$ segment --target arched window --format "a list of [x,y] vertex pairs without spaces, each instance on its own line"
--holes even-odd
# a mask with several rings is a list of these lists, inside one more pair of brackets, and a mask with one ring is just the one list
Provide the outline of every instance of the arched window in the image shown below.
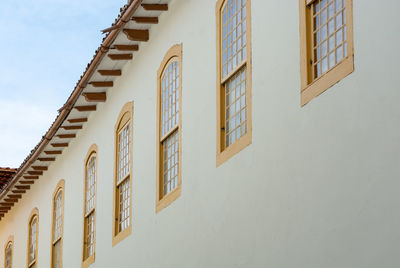
[[114,191],[114,204],[113,237],[113,246],[126,237],[131,233],[131,218],[132,214],[131,201],[132,191],[131,187],[132,159],[132,123],[133,103],[129,101],[122,109],[119,115],[115,128],[115,168]]
[[92,145],[89,150],[85,160],[85,171],[84,194],[84,224],[83,247],[83,267],[87,267],[94,262],[95,258],[95,225],[96,209],[97,175],[97,145]]
[[32,212],[30,218],[29,217],[28,232],[28,248],[27,267],[30,268],[35,268],[37,267],[37,263],[38,241],[38,229],[39,219],[38,210],[35,208]]
[[181,192],[181,124],[182,74],[182,45],[173,45],[166,54],[158,70],[158,98],[157,102],[158,124],[157,138],[158,136],[157,153],[157,192],[156,213],[167,206],[180,196]]
[[64,180],[61,180],[56,187],[56,189],[53,195],[53,202],[52,207],[53,205],[52,230],[52,247],[51,262],[52,268],[62,268],[62,252],[63,230],[63,220],[64,198]]
[[217,12],[217,82],[217,166],[223,163],[251,143],[251,131],[252,127],[251,118],[251,65],[250,4],[250,0],[219,0],[216,6]]
[[5,245],[5,262],[4,267],[7,268],[12,268],[12,264],[13,250],[13,237],[11,236],[7,241],[7,243]]

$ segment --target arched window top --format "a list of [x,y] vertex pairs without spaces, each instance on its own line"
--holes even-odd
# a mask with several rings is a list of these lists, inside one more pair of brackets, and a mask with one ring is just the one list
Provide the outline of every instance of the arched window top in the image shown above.
[[[180,57],[177,55],[173,55],[165,64],[162,69],[161,79],[163,80],[169,77],[165,77],[168,76],[173,75],[172,70],[178,67],[179,69],[179,65]],[[179,71],[178,73],[175,75],[179,75]]]
[[65,180],[61,179],[63,180],[60,180],[57,184],[53,193],[53,201],[57,199],[58,196],[62,196],[64,190],[65,184]]
[[30,216],[29,217],[29,226],[31,226],[34,221],[37,222],[38,220],[39,214],[39,210],[36,208],[34,208],[31,212]]
[[86,155],[84,164],[86,169],[87,167],[88,166],[90,161],[94,161],[91,159],[96,159],[98,150],[98,146],[96,144],[92,144],[89,149]]
[[159,78],[163,77],[167,68],[170,64],[176,62],[180,64],[178,65],[181,65],[182,49],[182,44],[179,44],[172,46],[167,52],[162,61],[158,70],[158,78]]
[[121,129],[125,127],[125,125],[129,122],[132,117],[133,109],[133,102],[129,102],[124,105],[119,114],[115,127],[115,131],[120,131]]

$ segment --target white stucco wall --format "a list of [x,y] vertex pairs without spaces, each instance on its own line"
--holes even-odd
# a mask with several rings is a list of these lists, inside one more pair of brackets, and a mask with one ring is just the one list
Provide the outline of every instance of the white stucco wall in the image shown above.
[[[69,268],[80,267],[82,250],[83,162],[89,148],[94,142],[98,147],[98,175],[96,229],[96,261],[91,267],[293,267],[299,268],[370,267],[400,267],[400,216],[398,212],[400,181],[400,126],[398,51],[400,22],[397,16],[400,4],[397,0],[387,0],[384,6],[373,0],[354,1],[354,35],[355,71],[304,107],[300,107],[299,39],[298,1],[266,1],[252,0],[253,104],[253,143],[217,169],[215,159],[216,82],[215,19],[215,0],[175,0],[170,3],[169,10],[160,17],[160,24],[151,28],[150,41],[140,46],[140,52],[124,67],[122,76],[108,93],[107,102],[99,105],[78,135],[43,175],[0,222],[0,265],[4,260],[4,245],[9,235],[14,234],[14,268],[26,267],[27,230],[28,218],[33,207],[39,208],[39,236],[38,267],[50,267],[51,225],[51,200],[54,189],[60,179],[65,179],[63,267]],[[176,43],[183,43],[182,164],[182,195],[167,208],[155,215],[156,151],[156,72],[167,50]],[[111,244],[114,153],[114,126],[121,108],[127,101],[134,101],[133,140],[133,230],[130,236],[113,248]]]

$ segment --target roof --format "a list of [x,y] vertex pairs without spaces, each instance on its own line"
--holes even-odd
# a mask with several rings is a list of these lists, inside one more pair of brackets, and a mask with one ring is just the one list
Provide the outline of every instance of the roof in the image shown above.
[[4,168],[0,167],[0,191],[6,186],[13,177],[16,174],[17,170],[16,168],[10,168],[8,167]]
[[[159,17],[163,12],[168,10],[168,0],[130,0],[120,9],[120,13],[110,27],[102,31],[106,34],[91,60],[84,71],[64,105],[58,111],[58,115],[46,133],[9,180],[7,184],[0,189],[0,220],[30,188],[43,174],[56,159],[76,136],[78,131],[83,128],[91,113],[96,111],[98,103],[105,102],[107,98],[107,90],[113,87],[115,80],[122,75],[122,67],[129,61],[133,60],[133,55],[138,52],[141,43],[149,41],[149,34],[151,26],[159,23]],[[14,193],[19,193],[16,199]]]

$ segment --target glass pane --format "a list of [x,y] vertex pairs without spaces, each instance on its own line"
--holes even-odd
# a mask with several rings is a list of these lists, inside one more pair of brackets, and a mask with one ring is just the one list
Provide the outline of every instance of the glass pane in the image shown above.
[[342,13],[339,13],[336,17],[336,28],[340,28],[342,25],[343,24],[342,19]]
[[[317,78],[331,68],[332,68],[347,55],[347,46],[343,44],[346,40],[345,11],[345,2],[341,0],[316,0],[310,5],[313,5],[313,21],[314,40],[312,48],[314,52],[313,55],[314,63],[313,67],[314,77]],[[319,64],[318,61],[322,58],[324,58]],[[321,16],[320,21],[317,16]]]
[[343,46],[341,46],[336,49],[336,53],[337,61],[340,62],[338,61],[342,60],[343,56]]
[[329,54],[329,68],[332,68],[335,64],[335,53],[333,50],[333,52]]
[[[94,208],[95,203],[95,199],[96,179],[97,176],[96,171],[96,157],[92,156],[89,161],[86,168],[86,200],[85,213],[87,213]],[[119,155],[118,157],[120,164],[121,162],[121,155]],[[121,151],[122,148],[121,143],[119,147]],[[121,169],[121,167],[118,168]]]
[[324,41],[321,46],[321,51],[322,57],[326,56],[327,54],[327,43],[328,42]]
[[328,35],[330,35],[335,32],[335,23],[334,19],[333,19],[329,21],[328,24]]
[[321,39],[322,41],[326,39],[327,37],[327,25],[324,25],[321,29]]
[[61,241],[59,240],[58,242],[53,245],[53,262],[52,267],[55,268],[60,268],[61,266]]
[[226,96],[230,96],[225,104],[225,125],[230,127],[225,129],[225,146],[227,147],[230,145],[247,132],[246,130],[241,131],[241,127],[243,127],[247,120],[246,115],[247,104],[246,101],[246,68],[244,67],[225,83],[225,92]]
[[94,252],[94,229],[95,222],[94,211],[92,211],[85,219],[85,227],[86,231],[85,236],[85,259],[91,256]]
[[53,241],[55,241],[61,237],[62,233],[62,191],[60,190],[56,196],[54,202],[54,209],[53,216],[54,214],[53,224],[54,222],[53,231]]
[[29,238],[29,243],[28,258],[28,262],[31,263],[36,260],[36,240],[37,224],[37,220],[35,217],[31,222]]
[[226,57],[222,57],[222,78],[224,78],[238,66],[245,58],[242,54],[246,44],[246,1],[243,1],[241,6],[239,1],[237,2],[238,4],[236,5],[236,1],[229,1],[226,5],[222,11],[222,18],[227,18],[222,21],[222,28],[227,27],[227,33],[222,32],[221,40],[223,44],[222,49],[222,54],[226,53]]
[[119,224],[118,227],[118,231],[120,232],[124,230],[130,226],[130,181],[129,177],[123,181],[118,187],[119,203],[119,215],[118,220]]
[[322,73],[325,73],[328,69],[327,58],[325,58],[327,57],[323,58],[322,63]]
[[131,142],[130,137],[130,123],[129,123],[121,130],[120,131],[118,137],[118,144],[119,142],[118,149],[118,181],[119,181],[124,178],[129,174],[130,170],[130,146]]
[[342,31],[344,30],[340,29],[336,34],[336,46],[339,46],[343,41]]
[[10,242],[7,247],[6,249],[5,262],[5,268],[11,268],[12,266],[12,243]]
[[179,153],[179,133],[177,129],[162,143],[164,154],[163,163],[164,161],[163,178],[163,197],[169,193],[175,189],[178,185],[178,181]]
[[329,45],[329,51],[331,51],[335,49],[335,35],[334,35],[330,37],[329,40],[328,47]]
[[337,0],[335,1],[336,7],[336,13],[338,13],[342,8],[342,1],[341,0]]
[[332,18],[333,17],[335,12],[334,11],[334,4],[335,3],[331,2],[328,7],[328,19]]
[[[177,61],[172,61],[168,66],[162,78],[161,89],[162,96],[161,103],[162,108],[161,109],[162,112],[161,117],[161,136],[163,136],[174,127],[178,124],[179,120],[178,113],[179,115],[179,65]],[[228,51],[224,49],[223,57],[224,62],[228,55]],[[224,66],[223,72],[228,72],[227,67],[228,66]],[[227,43],[226,39],[224,42]],[[231,51],[231,48],[228,50]],[[166,78],[169,77],[169,79]]]
[[321,23],[322,25],[326,23],[327,19],[327,9],[324,9],[321,13]]

